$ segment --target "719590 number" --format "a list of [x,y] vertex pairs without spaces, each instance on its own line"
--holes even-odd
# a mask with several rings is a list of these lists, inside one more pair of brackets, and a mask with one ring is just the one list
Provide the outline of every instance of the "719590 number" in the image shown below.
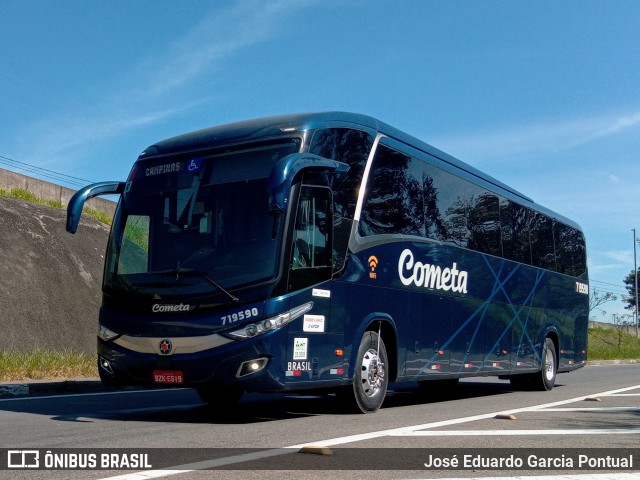
[[260,314],[259,313],[258,309],[254,307],[255,308],[248,309],[230,314],[231,315],[226,315],[221,317],[222,322],[222,326],[251,318],[256,317]]

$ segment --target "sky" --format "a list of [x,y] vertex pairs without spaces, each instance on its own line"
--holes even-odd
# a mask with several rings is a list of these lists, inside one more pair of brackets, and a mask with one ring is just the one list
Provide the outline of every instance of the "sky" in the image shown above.
[[[445,0],[217,0],[109,0],[0,0],[0,154],[0,166],[42,178],[45,170],[75,177],[69,185],[75,188],[88,182],[125,179],[137,155],[147,146],[166,137],[227,122],[285,113],[339,110],[370,115],[407,132],[505,182],[541,204],[578,222],[586,233],[591,290],[626,295],[622,279],[634,269],[634,232],[640,237],[640,28],[640,2],[633,0]],[[612,314],[628,314],[620,300],[602,305],[597,319],[612,322]],[[25,164],[37,167],[37,173],[25,171]]]

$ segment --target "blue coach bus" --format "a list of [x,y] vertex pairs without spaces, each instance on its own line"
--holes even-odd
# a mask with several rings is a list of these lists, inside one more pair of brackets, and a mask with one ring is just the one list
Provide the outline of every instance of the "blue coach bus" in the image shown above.
[[195,388],[204,401],[216,407],[228,406],[246,391],[336,391],[361,412],[373,412],[382,405],[389,382],[416,381],[428,388],[438,388],[469,376],[497,376],[510,380],[514,387],[551,390],[559,373],[585,366],[587,351],[588,285],[585,241],[579,226],[486,174],[376,119],[355,114],[335,112],[279,116],[218,126],[167,139],[150,146],[137,159],[126,182],[98,182],[77,192],[68,205],[67,230],[75,233],[85,200],[102,194],[120,194],[106,253],[102,304],[99,315],[98,362],[101,380],[108,385],[170,385]]

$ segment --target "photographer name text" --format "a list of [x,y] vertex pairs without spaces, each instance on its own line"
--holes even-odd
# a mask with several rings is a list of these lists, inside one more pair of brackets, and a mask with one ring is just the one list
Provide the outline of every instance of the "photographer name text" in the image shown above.
[[634,465],[633,455],[619,457],[610,455],[602,456],[594,456],[583,454],[572,456],[562,454],[557,456],[539,456],[531,454],[526,456],[511,455],[501,456],[489,456],[477,454],[470,454],[446,456],[437,456],[429,454],[423,466],[428,469],[588,469],[633,469]]

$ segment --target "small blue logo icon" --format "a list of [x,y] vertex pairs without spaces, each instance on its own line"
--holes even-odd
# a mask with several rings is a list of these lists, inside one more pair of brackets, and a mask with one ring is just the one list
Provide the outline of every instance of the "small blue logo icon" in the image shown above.
[[195,158],[187,161],[187,171],[194,174],[200,172],[202,162],[203,158]]

